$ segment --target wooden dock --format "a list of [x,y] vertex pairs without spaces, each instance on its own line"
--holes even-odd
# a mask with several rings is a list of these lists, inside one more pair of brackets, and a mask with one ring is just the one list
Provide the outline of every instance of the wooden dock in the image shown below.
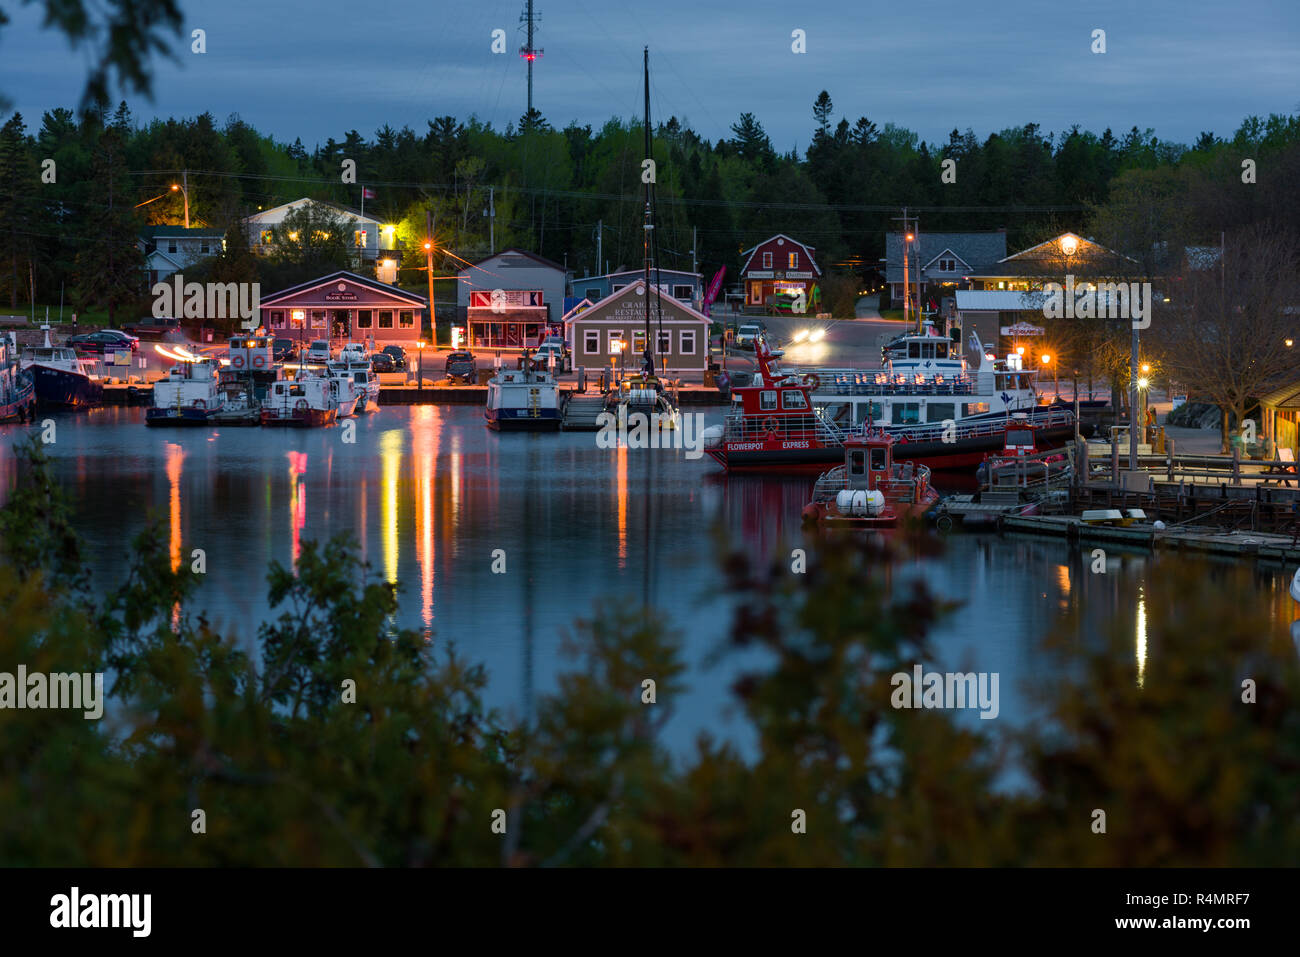
[[1187,554],[1243,558],[1288,565],[1300,563],[1300,543],[1293,544],[1294,535],[1244,531],[1189,525],[1157,529],[1152,523],[1135,523],[1126,527],[1118,525],[1088,524],[1073,516],[1008,516],[1001,519],[999,527],[1004,532],[1064,538],[1081,546],[1118,546],[1156,551],[1172,551]]

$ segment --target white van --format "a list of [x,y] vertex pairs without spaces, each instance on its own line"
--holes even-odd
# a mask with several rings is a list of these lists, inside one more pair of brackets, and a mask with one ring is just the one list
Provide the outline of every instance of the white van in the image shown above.
[[350,341],[343,346],[340,352],[339,360],[346,362],[359,362],[364,363],[368,361],[366,348],[364,344]]

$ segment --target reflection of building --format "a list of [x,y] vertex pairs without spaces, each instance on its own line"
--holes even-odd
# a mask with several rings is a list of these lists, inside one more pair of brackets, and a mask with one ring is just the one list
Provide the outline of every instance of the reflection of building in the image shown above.
[[341,270],[261,298],[261,319],[270,334],[305,341],[321,338],[413,346],[420,339],[429,300],[425,297],[345,270]]
[[[688,306],[699,310],[703,297],[703,274],[671,269],[654,269],[651,281],[659,285],[665,294]],[[570,283],[571,296],[578,299],[585,298],[594,303],[643,278],[644,269],[622,270],[607,274],[574,279]]]
[[740,269],[740,275],[745,291],[745,305],[751,307],[771,306],[777,293],[795,293],[805,289],[809,305],[813,302],[812,288],[823,273],[814,258],[815,250],[783,234],[779,234],[741,253],[746,257]]
[[[617,360],[621,353],[616,343],[625,343],[623,363],[628,370],[639,370],[645,349],[646,305],[645,283],[638,281],[586,308],[569,315],[564,333],[571,345],[574,365],[592,368]],[[657,370],[670,371],[704,370],[707,361],[710,320],[692,308],[652,288],[650,304],[650,327]]]
[[530,252],[512,247],[461,270],[458,276],[458,317],[466,327],[469,348],[519,349],[536,346],[548,327],[559,326],[564,297],[566,272],[563,266]]

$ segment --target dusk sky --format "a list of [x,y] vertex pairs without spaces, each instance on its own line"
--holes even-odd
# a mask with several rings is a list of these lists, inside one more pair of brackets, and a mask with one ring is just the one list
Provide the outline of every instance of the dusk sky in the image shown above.
[[[950,129],[971,127],[980,138],[1002,128],[1036,121],[1045,130],[1153,127],[1159,137],[1189,143],[1204,129],[1229,136],[1245,115],[1300,110],[1300,4],[1293,0],[1249,0],[1229,5],[1198,0],[1094,0],[1082,5],[1020,0],[977,5],[953,0],[904,4],[750,2],[715,5],[673,0],[644,5],[582,0],[556,0],[536,5],[543,18],[536,42],[545,52],[535,67],[535,105],[558,128],[573,120],[598,126],[610,117],[641,114],[640,47],[650,45],[654,112],[658,121],[675,114],[710,140],[725,136],[740,113],[755,112],[779,150],[806,149],[813,126],[811,103],[822,88],[830,91],[838,117],[904,125],[931,142],[945,142]],[[187,16],[174,61],[156,57],[154,101],[127,96],[137,120],[211,112],[221,121],[232,112],[278,140],[313,146],[354,128],[368,138],[383,124],[426,132],[425,120],[440,115],[476,116],[500,129],[525,112],[527,71],[520,57],[522,0],[481,0],[458,4],[397,2],[367,6],[341,0],[206,3],[182,0]],[[9,7],[13,22],[0,29],[0,89],[35,131],[45,109],[76,104],[85,75],[85,53],[71,51],[62,35],[40,27],[41,5]],[[495,56],[490,49],[493,29],[505,29],[509,53]],[[190,30],[206,29],[207,54],[190,53]],[[1107,53],[1091,53],[1091,32],[1105,29]],[[807,54],[791,52],[793,30],[806,31]]]

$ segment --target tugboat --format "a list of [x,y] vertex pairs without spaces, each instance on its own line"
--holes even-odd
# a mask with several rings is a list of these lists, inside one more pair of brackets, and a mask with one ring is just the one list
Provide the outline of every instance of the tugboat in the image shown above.
[[168,372],[167,376],[153,384],[153,405],[146,412],[146,426],[187,425],[206,425],[212,421],[212,417],[223,409],[226,395],[221,391],[218,364],[208,359],[178,361]]
[[847,438],[843,444],[844,464],[827,471],[817,480],[811,502],[803,508],[802,517],[806,524],[868,528],[892,527],[908,516],[921,516],[938,502],[939,495],[930,485],[930,470],[925,466],[912,463],[894,463],[892,455],[894,438],[882,430],[866,428],[861,435]]
[[273,382],[262,405],[261,422],[263,426],[284,426],[313,427],[326,426],[334,423],[338,415],[338,406],[330,379],[312,375],[300,375],[296,378]]
[[35,385],[30,374],[20,368],[15,352],[13,339],[11,333],[0,336],[0,423],[30,421],[34,416],[36,401]]
[[549,372],[534,371],[526,350],[520,370],[499,369],[488,381],[485,421],[488,428],[500,431],[558,431],[562,420],[558,391],[558,384]]
[[85,408],[102,405],[103,400],[103,386],[98,377],[88,370],[90,363],[79,359],[72,347],[52,346],[49,327],[44,325],[44,346],[24,349],[21,359],[21,367],[29,373],[34,382],[36,398],[41,404],[61,408]]

